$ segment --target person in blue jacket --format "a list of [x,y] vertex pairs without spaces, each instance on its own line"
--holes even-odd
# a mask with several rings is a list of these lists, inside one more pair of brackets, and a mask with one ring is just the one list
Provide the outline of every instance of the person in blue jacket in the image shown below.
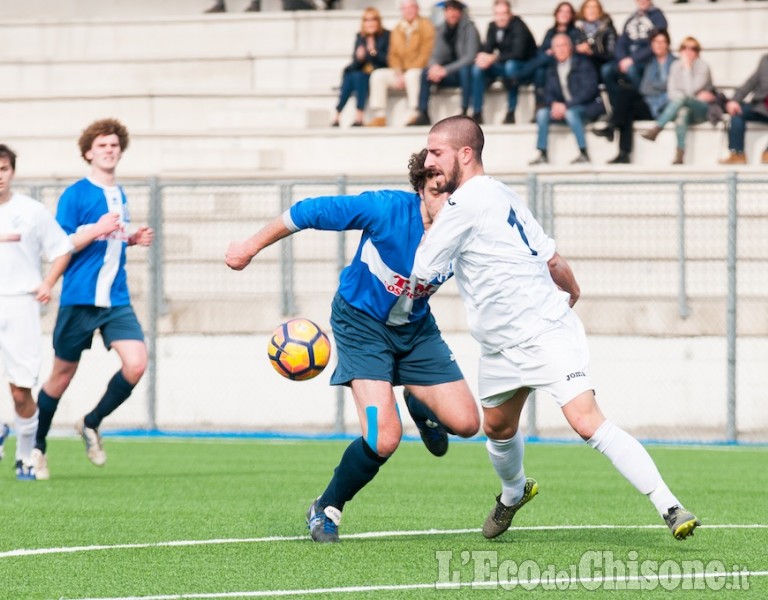
[[327,196],[301,200],[246,241],[229,243],[225,263],[234,270],[243,270],[264,248],[304,228],[334,231],[363,230],[355,256],[340,276],[340,283],[332,304],[331,321],[338,361],[330,384],[350,386],[363,433],[348,446],[325,491],[311,505],[306,516],[311,536],[315,542],[338,542],[338,525],[346,503],[373,478],[399,445],[403,430],[392,387],[402,385],[407,406],[428,449],[438,457],[447,451],[447,431],[465,438],[477,434],[480,416],[474,399],[448,345],[443,340],[427,301],[450,275],[418,284],[411,274],[416,250],[445,198],[437,190],[437,178],[424,168],[426,149],[412,156],[409,165],[410,179],[415,192],[395,190],[368,191],[356,196]]

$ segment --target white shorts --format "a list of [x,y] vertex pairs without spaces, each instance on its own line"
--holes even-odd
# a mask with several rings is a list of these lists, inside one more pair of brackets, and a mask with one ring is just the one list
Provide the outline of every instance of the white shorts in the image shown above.
[[0,296],[0,363],[4,368],[6,377],[10,383],[23,388],[32,388],[36,385],[41,365],[41,342],[40,305],[32,294],[16,296]]
[[493,354],[481,355],[479,367],[479,393],[483,408],[493,408],[502,404],[521,388],[530,388],[548,392],[561,407],[583,392],[594,389],[588,373],[589,353],[583,325],[575,312],[569,311],[561,321],[553,324],[553,328],[521,344]]

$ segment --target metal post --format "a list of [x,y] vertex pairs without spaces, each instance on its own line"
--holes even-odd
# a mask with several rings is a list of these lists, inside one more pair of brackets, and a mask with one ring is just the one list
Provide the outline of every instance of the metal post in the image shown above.
[[728,242],[727,269],[727,304],[726,327],[727,349],[727,409],[726,440],[734,443],[737,439],[736,416],[736,365],[737,311],[737,225],[738,218],[737,207],[737,173],[730,173],[727,178],[728,200],[728,231],[727,238]]
[[680,318],[685,319],[690,315],[690,308],[688,304],[687,291],[686,249],[685,228],[685,184],[681,180],[678,184],[678,255],[679,277],[678,300],[678,309]]
[[161,190],[157,177],[151,177],[149,181],[149,211],[148,215],[149,225],[155,232],[155,237],[148,253],[148,339],[147,396],[147,426],[149,430],[157,430],[157,389],[158,367],[157,361],[158,329],[159,314],[161,313],[164,293],[162,284],[163,254],[163,230],[162,217]]
[[[280,246],[281,297],[281,311],[283,316],[291,316],[296,314],[296,310],[294,286],[294,267],[292,238],[290,236],[283,240]],[[281,212],[288,210],[292,204],[292,184],[281,184],[280,188],[281,202]]]
[[[344,415],[345,386],[336,386],[336,412],[334,426],[334,432],[340,434],[346,431]],[[346,231],[339,231],[337,238],[337,271],[339,274],[346,265]],[[347,181],[346,177],[342,175],[337,179],[337,195],[345,195],[347,190]]]
[[[529,206],[533,214],[540,222],[546,211],[544,207],[544,197],[549,189],[550,184],[544,183],[542,187],[538,187],[538,180],[535,174],[530,174],[527,181],[529,197]],[[538,437],[538,431],[536,411],[536,399],[537,395],[535,391],[528,395],[526,404],[527,410],[527,438],[533,438]]]

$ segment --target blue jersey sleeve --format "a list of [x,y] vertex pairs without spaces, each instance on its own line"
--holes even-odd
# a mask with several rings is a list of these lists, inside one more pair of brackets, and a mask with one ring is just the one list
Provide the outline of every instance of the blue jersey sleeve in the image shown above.
[[73,187],[69,187],[62,194],[58,202],[56,215],[56,219],[64,231],[69,235],[75,233],[79,225],[79,213],[77,205],[77,194],[73,192]]
[[[335,231],[372,229],[381,217],[381,212],[388,209],[388,203],[379,195],[385,193],[373,191],[354,196],[327,196],[305,199],[292,206],[290,210],[290,217],[297,229],[313,229]],[[386,195],[398,192],[387,191]]]

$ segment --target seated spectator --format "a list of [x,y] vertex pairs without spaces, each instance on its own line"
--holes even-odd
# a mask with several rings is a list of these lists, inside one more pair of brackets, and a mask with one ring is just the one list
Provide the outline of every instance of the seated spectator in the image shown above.
[[671,64],[667,88],[669,101],[656,120],[656,126],[640,134],[643,138],[654,141],[667,123],[675,119],[676,125],[677,147],[673,165],[683,165],[687,132],[690,125],[701,123],[707,120],[709,105],[717,100],[713,88],[710,69],[707,63],[700,58],[701,46],[695,38],[689,36],[684,39],[679,48],[680,58]]
[[376,69],[386,67],[386,59],[389,47],[390,32],[383,28],[380,14],[377,8],[369,7],[364,10],[360,30],[356,35],[353,53],[352,62],[344,69],[339,99],[336,108],[336,116],[331,126],[338,127],[342,110],[353,93],[356,95],[356,115],[353,126],[362,126],[365,107],[368,98],[370,74]]
[[597,73],[590,59],[573,53],[573,43],[570,37],[564,33],[555,35],[552,41],[552,48],[556,64],[548,68],[544,88],[544,101],[546,106],[536,111],[536,120],[538,127],[537,148],[541,154],[529,164],[534,165],[549,163],[547,151],[549,126],[551,122],[567,123],[576,137],[579,154],[570,164],[590,163],[585,136],[584,124],[593,121],[606,112],[599,93]]
[[537,46],[532,33],[520,17],[513,15],[510,0],[495,0],[492,20],[488,27],[486,39],[475,59],[472,74],[473,119],[479,124],[483,123],[482,109],[486,90],[498,78],[503,78],[507,89],[507,112],[503,124],[515,124],[515,112],[518,100],[518,85],[512,86],[509,83],[523,63],[535,57]]
[[380,127],[387,126],[386,113],[387,91],[393,89],[406,91],[407,105],[411,112],[409,119],[415,119],[418,113],[419,88],[422,70],[426,67],[434,46],[435,30],[429,18],[420,16],[418,0],[401,0],[401,19],[391,32],[386,68],[376,69],[370,76],[370,99],[369,108],[374,118],[366,125]]
[[[726,110],[731,117],[729,129],[729,144],[730,156],[720,164],[746,164],[745,145],[746,121],[752,121],[768,123],[768,53],[761,58],[756,71],[749,77],[745,83],[734,92],[732,99],[727,102]],[[768,164],[768,145],[762,155],[761,160],[762,164]],[[745,102],[746,97],[751,94],[750,102]]]
[[575,27],[575,9],[570,2],[559,2],[554,11],[554,25],[547,30],[534,58],[516,67],[510,86],[515,88],[521,84],[533,83],[535,92],[535,101],[537,110],[543,106],[543,93],[548,66],[554,65],[555,61],[551,45],[554,36],[559,33],[566,33],[575,45],[577,38],[577,31]]
[[671,64],[677,57],[670,53],[670,39],[667,30],[660,30],[651,34],[650,39],[651,48],[654,56],[645,68],[639,91],[628,85],[619,86],[617,99],[607,126],[602,129],[593,129],[593,133],[613,141],[615,129],[619,129],[619,154],[608,164],[623,164],[630,163],[633,146],[633,130],[634,122],[640,120],[650,120],[658,118],[668,101],[667,86]]
[[599,0],[585,0],[578,11],[574,25],[577,31],[575,43],[575,52],[590,57],[599,74],[603,65],[613,59],[616,45],[617,33],[611,18],[604,10]]
[[474,59],[480,47],[480,40],[478,30],[465,11],[465,5],[457,0],[446,0],[444,7],[444,22],[437,28],[434,48],[427,67],[422,70],[419,96],[418,115],[406,124],[412,126],[431,125],[428,108],[432,84],[439,88],[454,87],[461,87],[461,103],[462,115],[467,113],[471,91],[471,71]]
[[645,65],[652,59],[652,52],[650,48],[649,36],[652,31],[663,29],[667,29],[667,20],[662,11],[653,5],[652,0],[636,0],[637,9],[626,21],[616,43],[614,59],[604,64],[601,70],[601,79],[605,84],[611,104],[616,102],[620,81],[624,81],[633,87],[639,88]]

